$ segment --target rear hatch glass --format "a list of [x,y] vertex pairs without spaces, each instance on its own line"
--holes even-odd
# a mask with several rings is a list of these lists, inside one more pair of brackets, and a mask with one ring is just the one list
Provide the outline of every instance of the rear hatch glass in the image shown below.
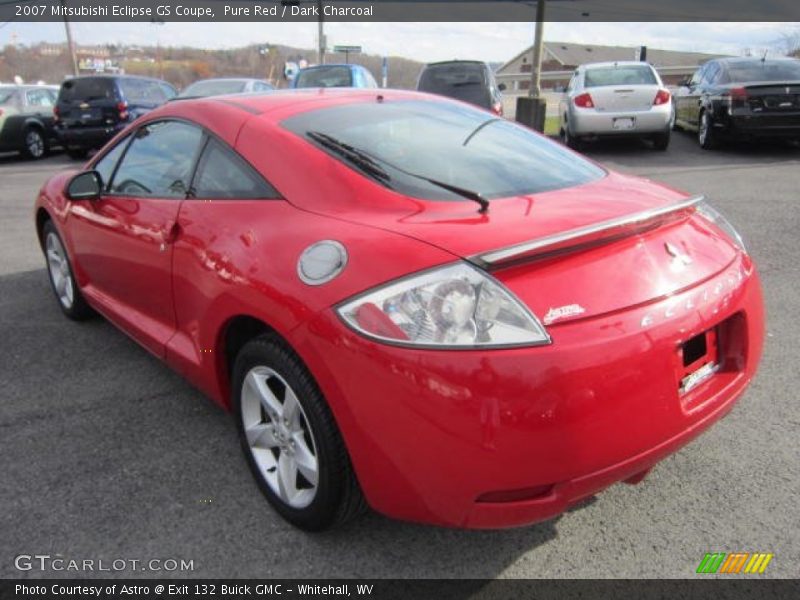
[[481,64],[459,63],[435,65],[427,66],[419,79],[418,90],[450,97],[484,107],[489,107],[490,101],[487,82],[485,81],[484,68]]
[[64,82],[61,87],[58,102],[62,120],[65,126],[85,125],[90,126],[104,124],[106,119],[116,113],[116,106],[119,101],[114,79],[103,77],[86,77],[72,79]]
[[340,66],[332,66],[332,67],[303,70],[298,74],[295,86],[299,88],[320,87],[348,87],[352,86],[352,72],[348,67]]

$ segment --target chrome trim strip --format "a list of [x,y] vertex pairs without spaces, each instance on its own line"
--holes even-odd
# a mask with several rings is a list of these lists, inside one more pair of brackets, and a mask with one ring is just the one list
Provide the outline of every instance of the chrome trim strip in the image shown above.
[[698,195],[682,201],[662,207],[651,209],[577,228],[497,250],[473,256],[468,259],[472,263],[482,267],[488,267],[532,253],[543,253],[550,247],[608,230],[648,221],[655,218],[692,207],[705,200],[704,195]]

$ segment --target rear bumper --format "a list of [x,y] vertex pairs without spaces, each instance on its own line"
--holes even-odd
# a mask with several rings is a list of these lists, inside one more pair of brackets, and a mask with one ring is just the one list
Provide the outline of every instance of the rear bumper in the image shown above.
[[95,149],[101,147],[123,129],[128,123],[105,127],[76,127],[64,128],[63,126],[56,129],[58,139],[63,145],[69,149]]
[[[586,109],[572,108],[569,115],[570,129],[573,135],[584,136],[632,136],[657,133],[662,133],[668,130],[671,118],[671,104],[656,106],[648,111],[614,112],[600,112],[594,109]],[[617,119],[633,119],[633,129],[619,129],[614,126]]]
[[747,138],[786,139],[800,139],[800,112],[778,114],[756,114],[728,116],[721,124],[724,133],[730,137]]
[[[554,517],[572,505],[618,481],[633,479],[704,431],[732,407],[753,376],[761,354],[763,335],[763,309],[759,280],[748,257],[740,257],[724,271],[699,286],[656,303],[618,313],[549,326],[553,345],[534,348],[456,352],[407,349],[380,345],[352,333],[330,310],[294,332],[289,341],[312,370],[336,417],[367,500],[375,510],[396,518],[455,527],[496,528],[524,525]],[[678,390],[680,380],[675,363],[681,341],[724,323],[727,328],[723,366],[717,374],[682,396]]]

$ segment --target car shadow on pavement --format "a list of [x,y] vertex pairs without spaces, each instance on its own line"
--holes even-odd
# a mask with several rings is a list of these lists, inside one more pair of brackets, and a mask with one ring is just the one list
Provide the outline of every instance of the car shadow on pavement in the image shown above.
[[[370,513],[341,529],[319,534],[303,533],[281,520],[262,497],[244,462],[231,417],[106,321],[99,317],[80,324],[65,319],[52,296],[44,269],[0,277],[0,337],[4,359],[0,365],[0,433],[0,472],[4,473],[0,501],[6,509],[0,513],[0,577],[19,577],[11,558],[22,553],[48,553],[77,558],[112,559],[178,558],[194,561],[191,573],[173,572],[170,576],[311,578],[318,577],[418,577],[495,578],[527,552],[557,537],[558,519],[510,531],[467,531],[401,523]],[[148,573],[124,571],[102,574],[121,577],[144,576]],[[36,577],[63,577],[63,572],[36,573]]]

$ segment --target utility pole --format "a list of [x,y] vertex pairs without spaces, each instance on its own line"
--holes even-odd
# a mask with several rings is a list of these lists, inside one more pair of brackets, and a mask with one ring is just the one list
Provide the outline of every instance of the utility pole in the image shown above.
[[543,50],[543,30],[545,15],[546,0],[537,0],[531,66],[531,78],[527,97],[521,96],[517,98],[516,120],[540,132],[544,131],[546,112],[546,102],[541,96],[541,66]]
[[529,91],[529,96],[533,98],[539,98],[541,95],[541,86],[540,82],[543,45],[543,28],[545,16],[545,0],[537,0],[536,17],[534,32],[534,37],[532,49],[531,80]]
[[[73,76],[78,76],[79,74],[78,66],[75,49],[72,38],[70,24],[65,12],[63,20],[64,20],[67,44],[67,49],[70,56]],[[66,0],[61,0],[60,2],[63,8],[66,8]]]
[[325,60],[326,41],[324,34],[323,19],[324,15],[323,10],[323,0],[317,0],[318,18],[318,64],[324,64]]

